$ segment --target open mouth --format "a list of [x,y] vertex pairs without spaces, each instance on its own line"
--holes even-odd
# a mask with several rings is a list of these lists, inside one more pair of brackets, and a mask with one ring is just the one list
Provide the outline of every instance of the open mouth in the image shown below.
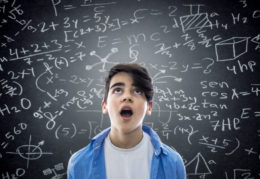
[[120,113],[121,116],[124,117],[131,117],[133,114],[133,112],[131,108],[125,107],[127,108],[123,108]]

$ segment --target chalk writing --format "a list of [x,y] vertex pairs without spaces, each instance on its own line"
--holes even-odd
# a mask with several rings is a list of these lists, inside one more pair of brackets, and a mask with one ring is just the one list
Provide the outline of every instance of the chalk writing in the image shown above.
[[151,75],[154,91],[152,116],[145,116],[144,124],[153,128],[164,142],[173,149],[178,151],[184,160],[188,178],[223,178],[228,179],[251,178],[259,178],[260,154],[259,150],[260,122],[260,81],[259,58],[260,46],[259,21],[260,17],[259,2],[246,0],[228,1],[221,0],[205,1],[147,1],[142,0],[132,1],[110,1],[84,0],[66,1],[58,0],[30,2],[13,0],[0,0],[0,127],[0,162],[4,164],[0,169],[0,178],[66,178],[67,162],[72,154],[89,143],[92,138],[104,129],[110,126],[109,116],[102,113],[101,103],[105,95],[104,80],[109,69],[114,65],[120,63],[137,63],[146,68]]

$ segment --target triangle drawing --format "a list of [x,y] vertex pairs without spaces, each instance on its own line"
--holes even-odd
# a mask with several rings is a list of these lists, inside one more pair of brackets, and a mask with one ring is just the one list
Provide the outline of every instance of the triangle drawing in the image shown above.
[[199,153],[192,159],[192,160],[185,165],[187,173],[187,175],[204,175],[204,176],[208,174],[212,174],[211,170],[210,170],[208,165],[206,161],[203,156]]

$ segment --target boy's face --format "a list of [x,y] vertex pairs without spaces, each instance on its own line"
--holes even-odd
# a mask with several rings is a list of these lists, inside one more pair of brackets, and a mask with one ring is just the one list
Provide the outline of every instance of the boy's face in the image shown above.
[[141,128],[143,120],[146,114],[150,115],[152,108],[152,103],[148,103],[144,93],[137,88],[139,87],[134,86],[132,77],[129,73],[121,72],[113,76],[111,80],[108,93],[107,101],[106,104],[103,100],[102,105],[103,113],[108,113],[111,123],[111,129],[119,131],[125,133],[129,133]]

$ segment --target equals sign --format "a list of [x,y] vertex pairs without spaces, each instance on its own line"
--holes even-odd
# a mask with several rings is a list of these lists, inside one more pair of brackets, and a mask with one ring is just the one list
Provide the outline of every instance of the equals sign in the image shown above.
[[254,111],[255,117],[260,117],[260,111],[255,111],[255,113]]
[[77,8],[72,5],[64,5],[64,9],[67,10],[68,10],[72,9]]
[[250,95],[250,93],[248,92],[240,92],[241,95],[244,96]]

